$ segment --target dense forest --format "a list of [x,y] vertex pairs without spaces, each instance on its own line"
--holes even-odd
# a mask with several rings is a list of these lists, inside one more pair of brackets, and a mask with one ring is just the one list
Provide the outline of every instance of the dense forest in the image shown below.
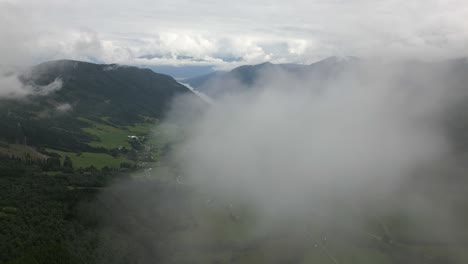
[[0,195],[0,263],[90,263],[82,257],[90,258],[93,254],[95,239],[92,234],[92,223],[85,221],[78,211],[78,205],[85,201],[93,199],[100,188],[106,185],[112,178],[119,177],[117,171],[101,170],[91,168],[75,171],[65,163],[61,171],[53,175],[47,174],[44,169],[46,165],[39,162],[11,157],[1,157],[0,162],[0,187],[2,191]]

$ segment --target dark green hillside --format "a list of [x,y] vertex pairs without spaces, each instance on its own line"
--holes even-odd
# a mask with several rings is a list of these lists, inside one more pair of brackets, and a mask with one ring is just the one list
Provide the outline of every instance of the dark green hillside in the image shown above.
[[84,128],[93,127],[90,122],[95,122],[120,129],[137,124],[149,124],[162,117],[175,96],[192,92],[168,76],[156,73],[148,69],[115,65],[101,65],[77,61],[62,60],[43,63],[34,67],[27,73],[21,76],[21,80],[27,85],[31,85],[40,91],[41,87],[60,79],[62,83],[62,89],[45,95],[30,96],[21,100],[0,100],[0,140],[12,143],[23,143],[30,145],[76,152],[81,151],[102,152],[103,150],[88,143],[101,140],[95,133],[83,132]]
[[73,104],[74,113],[90,116],[110,116],[110,121],[119,124],[130,124],[141,121],[143,116],[160,117],[170,102],[172,97],[178,94],[188,92],[186,88],[175,81],[172,77],[156,73],[148,69],[143,69],[135,67],[113,65],[101,65],[75,61],[62,60],[43,63],[33,68],[28,77],[23,77],[26,82],[31,81],[40,85],[45,85],[54,81],[57,77],[63,81],[64,87],[46,99]]

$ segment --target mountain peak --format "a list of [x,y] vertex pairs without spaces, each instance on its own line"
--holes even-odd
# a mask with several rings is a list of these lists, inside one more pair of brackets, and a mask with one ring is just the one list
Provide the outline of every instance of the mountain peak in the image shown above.
[[349,63],[354,62],[360,60],[356,57],[352,56],[332,56],[330,57],[329,57],[311,64],[311,65],[318,64],[327,64],[331,65],[334,64]]

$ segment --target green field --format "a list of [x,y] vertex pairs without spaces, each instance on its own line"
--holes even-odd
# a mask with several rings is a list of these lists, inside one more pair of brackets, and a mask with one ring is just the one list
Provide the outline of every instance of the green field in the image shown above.
[[107,154],[101,153],[82,152],[80,156],[76,153],[71,152],[67,152],[51,149],[47,149],[48,152],[53,152],[58,154],[62,157],[61,162],[67,155],[72,161],[74,168],[84,168],[88,167],[93,166],[99,169],[104,167],[115,168],[120,168],[120,163],[124,162],[128,162],[132,163],[133,162],[123,157],[118,157],[114,158],[113,156]]
[[[78,118],[79,120],[88,123],[87,127],[82,128],[83,131],[95,137],[97,139],[87,144],[93,147],[101,147],[109,150],[124,147],[129,150],[132,149],[131,141],[127,136],[134,135],[140,137],[139,143],[143,145],[147,138],[150,144],[158,143],[161,140],[151,137],[155,121],[149,118],[145,123],[139,123],[132,126],[120,126],[109,123],[107,117],[102,117],[100,121],[95,121],[84,118]],[[60,154],[62,163],[66,155],[72,160],[74,168],[85,168],[91,166],[93,166],[100,169],[104,167],[119,168],[121,163],[124,162],[135,163],[123,156],[114,157],[108,154],[102,153],[85,152],[79,153],[62,151],[54,149],[47,149],[48,152],[52,152]],[[159,153],[153,153],[156,158]]]
[[108,149],[113,149],[122,146],[122,147],[131,148],[128,137],[129,135],[144,136],[148,135],[154,125],[153,123],[146,123],[136,124],[132,126],[119,126],[111,124],[106,121],[106,118],[102,118],[103,122],[102,123],[83,118],[78,119],[89,124],[89,126],[81,129],[85,132],[98,138],[98,140],[90,142],[89,145],[95,147],[102,147]]
[[[241,263],[250,264],[263,263],[338,264],[342,263],[355,264],[431,263],[438,264],[468,263],[467,247],[450,245],[430,245],[423,247],[416,244],[402,244],[392,245],[369,238],[361,237],[357,230],[337,231],[324,229],[320,226],[310,226],[307,232],[300,232],[298,226],[280,227],[284,229],[269,229],[263,235],[261,231],[255,231],[260,227],[249,223],[249,218],[239,212],[234,213],[240,216],[240,220],[233,221],[229,216],[229,212],[226,207],[209,210],[197,210],[197,226],[178,233],[174,238],[181,245],[177,247],[189,249],[173,258],[174,263]],[[423,262],[399,262],[395,259],[410,260],[419,260]],[[321,240],[324,233],[327,237],[327,241]]]

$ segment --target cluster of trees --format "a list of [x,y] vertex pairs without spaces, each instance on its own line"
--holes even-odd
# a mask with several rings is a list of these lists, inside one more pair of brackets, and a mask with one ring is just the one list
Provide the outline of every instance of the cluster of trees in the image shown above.
[[78,205],[84,201],[93,199],[97,193],[98,187],[106,186],[113,176],[100,171],[86,174],[76,173],[67,173],[55,175],[47,175],[41,168],[42,162],[24,159],[0,157],[0,225],[0,263],[32,263],[36,264],[43,263],[90,263],[85,259],[93,256],[93,244],[97,238],[80,218],[77,211]]
[[66,156],[62,164],[60,155],[53,153],[55,154],[46,159],[33,159],[28,153],[24,158],[20,157],[10,156],[1,156],[0,169],[0,177],[14,175],[18,175],[31,170],[31,168],[35,168],[36,171],[54,171],[73,172],[73,164],[70,158]]

